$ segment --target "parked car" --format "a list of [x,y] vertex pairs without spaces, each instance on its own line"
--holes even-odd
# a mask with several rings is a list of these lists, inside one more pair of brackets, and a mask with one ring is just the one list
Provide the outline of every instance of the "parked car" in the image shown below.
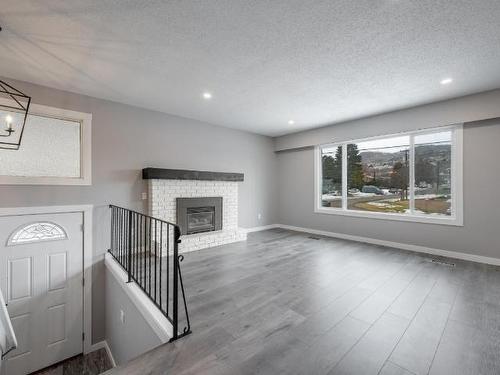
[[363,185],[362,192],[365,193],[372,193],[378,195],[384,195],[383,191],[377,187],[372,185],[365,185],[364,187]]

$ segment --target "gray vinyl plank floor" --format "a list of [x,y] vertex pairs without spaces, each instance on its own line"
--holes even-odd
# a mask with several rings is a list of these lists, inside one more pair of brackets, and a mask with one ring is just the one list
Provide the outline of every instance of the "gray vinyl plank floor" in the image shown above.
[[362,374],[370,375],[467,374],[500,374],[500,268],[476,263],[439,258],[456,266],[432,262],[433,256],[326,237],[314,238],[307,234],[278,229],[249,234],[248,241],[185,254],[182,270],[193,334],[173,343],[161,346],[124,365],[111,370],[109,374]]

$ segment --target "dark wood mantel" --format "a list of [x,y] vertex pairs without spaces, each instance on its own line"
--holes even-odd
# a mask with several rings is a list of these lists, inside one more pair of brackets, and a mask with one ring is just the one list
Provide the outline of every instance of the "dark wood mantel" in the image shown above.
[[143,179],[166,179],[189,180],[197,180],[220,181],[233,181],[237,182],[244,181],[244,173],[215,172],[211,171],[187,170],[173,169],[153,168],[149,167],[143,169],[142,172]]

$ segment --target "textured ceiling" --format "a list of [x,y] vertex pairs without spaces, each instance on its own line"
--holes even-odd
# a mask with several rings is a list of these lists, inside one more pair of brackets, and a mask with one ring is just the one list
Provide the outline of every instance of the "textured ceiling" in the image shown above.
[[[266,1],[234,0],[84,0],[1,0],[0,23],[4,30],[0,34],[0,75],[84,94],[148,108],[226,126],[268,135],[279,135],[374,114],[500,87],[500,0],[270,0]],[[453,84],[441,86],[439,80],[453,76]],[[202,100],[203,91],[213,92],[212,101]]]

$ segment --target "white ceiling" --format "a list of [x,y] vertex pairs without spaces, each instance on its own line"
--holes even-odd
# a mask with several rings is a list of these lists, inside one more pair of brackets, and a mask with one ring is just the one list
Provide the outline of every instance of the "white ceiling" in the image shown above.
[[[4,30],[0,34],[0,75],[84,94],[139,106],[226,126],[274,136],[425,103],[500,87],[500,0],[198,0],[1,0],[0,23]],[[447,76],[455,79],[451,85],[441,86],[439,81]],[[204,90],[214,94],[210,101],[202,99]]]

